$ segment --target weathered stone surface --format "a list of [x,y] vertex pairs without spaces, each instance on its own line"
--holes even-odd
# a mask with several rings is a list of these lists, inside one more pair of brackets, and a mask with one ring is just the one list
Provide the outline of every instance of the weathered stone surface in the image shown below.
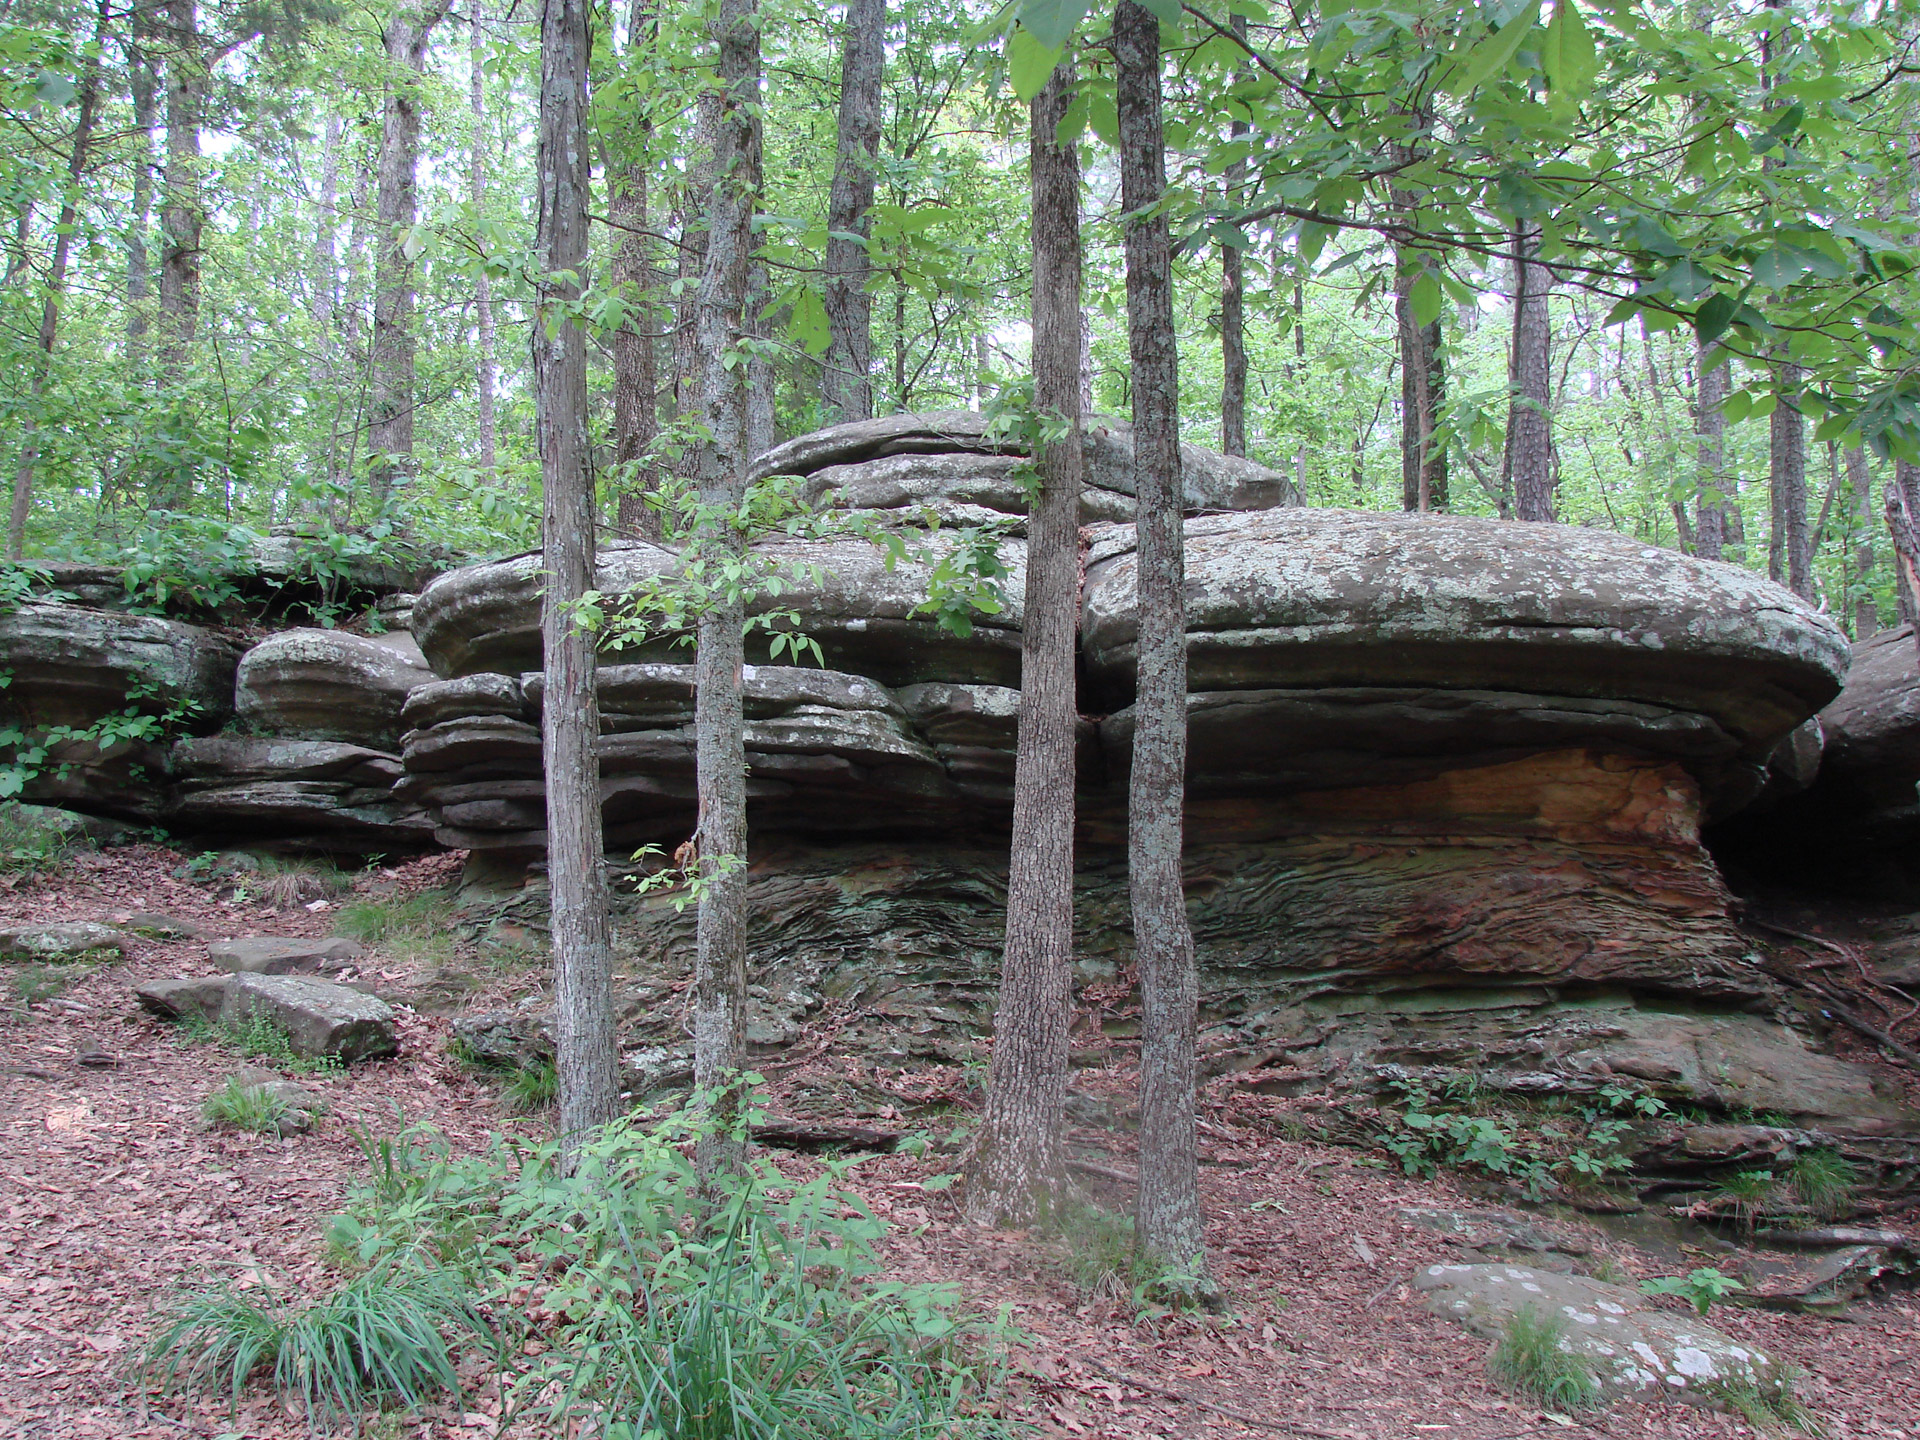
[[280,1134],[304,1133],[312,1128],[316,1118],[327,1113],[330,1107],[324,1098],[312,1090],[260,1066],[246,1065],[240,1067],[208,1096],[209,1100],[224,1093],[230,1085],[237,1085],[244,1090],[279,1100],[287,1111],[278,1124]]
[[178,1019],[196,1014],[211,1022],[218,1018],[226,995],[228,975],[195,978],[163,979],[142,982],[134,987],[134,993],[144,1008],[165,1018]]
[[[1704,714],[1761,761],[1781,738],[1837,693],[1848,663],[1845,641],[1835,625],[1785,589],[1730,565],[1695,560],[1609,532],[1439,516],[1403,516],[1314,509],[1203,517],[1186,527],[1190,685],[1200,691],[1335,686],[1432,686],[1625,701]],[[1084,652],[1098,692],[1122,703],[1130,690],[1134,640],[1134,558],[1130,528],[1116,527],[1097,537],[1089,556],[1083,615]]]
[[401,723],[409,731],[424,730],[448,720],[492,715],[524,721],[532,714],[518,679],[511,675],[481,673],[450,680],[429,682],[410,691],[401,712]]
[[1694,1319],[1652,1309],[1637,1291],[1599,1281],[1508,1264],[1476,1265],[1443,1264],[1424,1267],[1413,1276],[1414,1289],[1428,1294],[1428,1308],[1489,1339],[1500,1337],[1514,1317],[1524,1311],[1559,1320],[1566,1330],[1564,1349],[1588,1361],[1607,1399],[1713,1404],[1728,1383],[1773,1392],[1784,1378],[1767,1355]]
[[303,976],[240,973],[228,980],[221,1010],[221,1021],[240,1025],[261,1014],[285,1032],[295,1054],[306,1057],[334,1055],[344,1063],[393,1055],[398,1048],[393,1011],[383,1001],[346,986]]
[[403,771],[399,757],[339,742],[258,739],[222,736],[180,742],[173,750],[173,770],[178,780],[167,813],[169,823],[213,833],[260,834],[300,838],[330,848],[420,845],[430,837],[430,822],[417,807],[392,792]]
[[508,1011],[502,1010],[458,1017],[453,1024],[453,1040],[470,1063],[500,1069],[528,1069],[555,1060],[556,1040],[551,1011]]
[[[918,501],[954,500],[1009,514],[1025,514],[1024,495],[1007,493],[998,467],[970,467],[962,457],[1011,457],[1021,453],[1010,441],[988,438],[988,418],[980,412],[953,410],[889,416],[835,426],[789,440],[757,460],[753,473],[759,477],[787,474],[813,477],[833,466],[842,469],[819,488],[840,490],[843,504],[889,508]],[[1284,477],[1256,463],[1182,443],[1181,456],[1187,508],[1191,511],[1256,509],[1284,504],[1294,497]],[[1131,423],[1111,416],[1093,416],[1086,433],[1087,483],[1090,490],[1131,497],[1135,488]],[[910,463],[878,464],[890,459],[905,463],[922,457],[930,461],[924,468]],[[843,473],[856,466],[874,466],[859,476]]]
[[1920,654],[1912,626],[1905,625],[1878,633],[1852,647],[1852,665],[1841,693],[1819,716],[1827,737],[1822,763],[1829,775],[1862,786],[1885,790],[1890,797],[1909,804],[1913,801],[1913,783],[1920,778]]
[[1470,1210],[1417,1206],[1400,1208],[1399,1216],[1412,1223],[1441,1233],[1474,1250],[1566,1258],[1543,1267],[1563,1270],[1568,1260],[1590,1255],[1594,1247],[1592,1237],[1577,1227],[1503,1209]]
[[63,845],[77,846],[118,843],[137,833],[136,827],[120,821],[59,808],[14,802],[0,802],[0,835],[17,838],[17,844],[33,837]]
[[47,924],[29,924],[0,928],[0,959],[55,961],[73,959],[95,951],[124,952],[125,936],[113,927],[91,921],[78,921]]
[[214,729],[232,713],[234,675],[241,647],[221,632],[173,620],[54,604],[28,604],[0,617],[0,668],[12,673],[12,682],[0,695],[0,704],[32,726],[87,725],[131,705],[151,714],[177,716],[188,728]]
[[[1024,541],[1007,539],[1000,552],[1011,573],[1001,583],[1009,604],[1002,614],[978,618],[969,637],[954,636],[932,616],[915,613],[928,596],[929,567],[908,559],[889,568],[882,550],[863,539],[824,541],[768,541],[759,550],[788,579],[777,596],[762,597],[759,609],[798,612],[804,632],[822,647],[825,668],[863,675],[887,685],[936,680],[1006,684],[1018,678],[1020,610],[1024,587]],[[534,553],[449,572],[423,591],[414,612],[414,632],[436,673],[451,678],[487,671],[514,674],[540,669],[541,557]],[[681,562],[673,551],[643,542],[612,542],[599,553],[596,584],[610,598],[675,574]],[[605,653],[614,662],[678,661],[686,653],[669,636]],[[766,658],[768,640],[760,633],[748,640],[756,658]],[[949,541],[935,536],[935,550]]]
[[239,719],[264,733],[281,738],[344,742],[381,750],[397,749],[402,706],[411,690],[435,678],[409,635],[393,635],[370,638],[329,630],[292,630],[273,635],[247,651],[240,661],[235,685],[235,708]]
[[215,967],[223,971],[269,974],[284,974],[337,972],[358,962],[364,953],[359,945],[345,938],[309,939],[258,936],[215,941],[208,945],[209,958]]
[[1835,1314],[1845,1309],[1851,1301],[1864,1295],[1875,1282],[1890,1274],[1910,1276],[1917,1272],[1913,1256],[1882,1245],[1860,1245],[1829,1249],[1820,1254],[1787,1258],[1751,1257],[1742,1265],[1742,1278],[1748,1288],[1737,1300],[1764,1308],[1809,1313]]
[[[930,512],[945,526],[989,523],[1005,525],[1012,520],[1008,533],[1023,534],[1031,500],[1015,472],[1025,463],[1021,457],[962,453],[945,454],[901,454],[820,469],[809,474],[804,492],[810,503],[823,509],[831,504],[853,510],[900,512],[900,523],[918,523],[918,516]],[[1082,489],[1080,509],[1082,523],[1132,520],[1135,511],[1132,496],[1089,484]]]

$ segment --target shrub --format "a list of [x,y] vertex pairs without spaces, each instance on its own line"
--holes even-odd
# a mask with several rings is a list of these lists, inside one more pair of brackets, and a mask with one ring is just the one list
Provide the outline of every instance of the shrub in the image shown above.
[[1600,1386],[1588,1361],[1567,1349],[1565,1324],[1556,1316],[1544,1315],[1529,1305],[1512,1315],[1489,1357],[1489,1371],[1496,1384],[1505,1391],[1523,1397],[1551,1412],[1568,1413],[1596,1407],[1602,1402]]
[[1745,1289],[1744,1283],[1709,1266],[1693,1269],[1686,1277],[1662,1277],[1641,1281],[1639,1287],[1643,1293],[1651,1295],[1672,1295],[1686,1300],[1693,1305],[1700,1316],[1705,1317],[1713,1304]]

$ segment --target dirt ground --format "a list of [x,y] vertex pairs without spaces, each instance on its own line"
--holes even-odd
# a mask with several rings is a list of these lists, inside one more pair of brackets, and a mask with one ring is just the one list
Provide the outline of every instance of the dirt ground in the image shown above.
[[[493,1090],[446,1058],[447,1018],[403,1010],[401,1055],[333,1077],[301,1077],[332,1106],[313,1133],[282,1139],[200,1128],[200,1102],[240,1061],[230,1049],[189,1042],[136,1007],[129,987],[141,979],[206,973],[204,941],[141,941],[126,957],[27,1007],[10,991],[0,1021],[0,1437],[280,1437],[306,1433],[268,1398],[190,1401],[152,1394],[129,1368],[172,1287],[228,1275],[300,1295],[324,1283],[322,1227],[363,1167],[353,1130],[387,1133],[428,1119],[458,1147],[482,1148],[490,1132],[512,1125]],[[1203,1188],[1216,1273],[1233,1299],[1228,1316],[1136,1318],[1119,1300],[1081,1296],[1044,1239],[965,1227],[948,1193],[922,1188],[952,1157],[875,1156],[852,1171],[852,1183],[895,1228],[886,1252],[902,1277],[957,1282],[982,1310],[1005,1307],[1030,1340],[1015,1351],[1003,1405],[1044,1435],[1136,1437],[1288,1436],[1367,1440],[1511,1440],[1535,1435],[1692,1440],[1755,1434],[1738,1417],[1674,1405],[1619,1405],[1595,1418],[1568,1422],[1504,1398],[1484,1377],[1485,1342],[1424,1310],[1406,1282],[1419,1265],[1459,1256],[1444,1236],[1400,1219],[1403,1205],[1485,1206],[1453,1180],[1415,1181],[1363,1164],[1360,1154],[1286,1140],[1283,1103],[1219,1085],[1207,1095]],[[1898,1293],[1856,1304],[1844,1321],[1716,1306],[1709,1323],[1754,1343],[1802,1373],[1797,1392],[1836,1440],[1920,1440],[1920,1294]],[[140,847],[82,856],[62,874],[0,891],[0,924],[159,912],[224,935],[329,933],[331,913],[222,902],[211,885],[173,876],[182,856]],[[883,1075],[831,1054],[776,1078],[776,1098],[848,1082],[912,1088],[915,1077]],[[486,1396],[400,1421],[397,1432],[421,1440],[490,1435],[498,1427]],[[449,862],[438,859],[372,879],[405,890],[444,880]],[[1672,1268],[1617,1242],[1596,1241],[1620,1269],[1645,1276]],[[1124,1138],[1101,1131],[1115,1175],[1131,1165]],[[1123,1093],[1126,1076],[1083,1072],[1080,1083]],[[375,958],[368,978],[401,985],[410,977]],[[1098,1178],[1112,1204],[1125,1201],[1122,1187]]]

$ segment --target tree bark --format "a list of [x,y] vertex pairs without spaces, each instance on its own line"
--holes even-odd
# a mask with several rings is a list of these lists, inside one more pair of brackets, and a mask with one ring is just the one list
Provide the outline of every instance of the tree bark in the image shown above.
[[[1886,487],[1884,508],[1893,548],[1898,592],[1902,600],[1900,621],[1911,624],[1915,618],[1911,608],[1920,593],[1920,465],[1899,459]],[[1916,643],[1920,645],[1920,627],[1916,627]]]
[[1445,392],[1445,362],[1439,321],[1420,327],[1414,319],[1409,295],[1404,287],[1396,295],[1395,307],[1402,376],[1402,443],[1403,509],[1410,511],[1427,512],[1447,509],[1447,465],[1444,449],[1434,442]]
[[1775,547],[1784,553],[1785,580],[1789,588],[1804,599],[1813,600],[1810,539],[1807,510],[1805,424],[1797,403],[1802,373],[1800,367],[1787,361],[1777,364],[1779,394],[1770,422],[1770,478],[1777,526]]
[[542,717],[560,1107],[559,1131],[570,1154],[617,1114],[619,1105],[599,779],[595,636],[578,624],[571,608],[594,582],[594,507],[588,461],[585,333],[568,311],[583,291],[588,247],[587,73],[588,21],[584,0],[545,0],[542,12],[537,244],[542,273],[532,340],[544,498],[544,592],[542,616],[545,680]]
[[1697,482],[1696,487],[1696,553],[1704,559],[1721,560],[1725,546],[1732,541],[1728,520],[1733,501],[1725,465],[1723,406],[1728,389],[1727,365],[1716,362],[1716,352],[1712,346],[1699,346],[1696,352],[1695,413]]
[[1550,358],[1551,335],[1548,295],[1552,274],[1532,258],[1540,248],[1540,227],[1521,224],[1513,229],[1513,314],[1509,380],[1511,395],[1506,437],[1506,463],[1513,487],[1515,519],[1546,523],[1554,520],[1552,490],[1550,396],[1551,371]]
[[[475,307],[478,349],[476,383],[476,411],[480,468],[491,478],[497,467],[497,424],[494,398],[497,390],[496,331],[489,276],[482,270],[475,280]],[[473,129],[470,154],[469,197],[477,217],[482,214],[487,196],[487,169],[485,153],[488,131],[485,94],[482,15],[479,0],[474,0],[470,31],[470,105]]]
[[152,147],[156,115],[157,72],[148,46],[153,37],[153,19],[148,9],[135,8],[131,17],[131,38],[128,53],[134,137],[131,213],[127,242],[127,358],[130,373],[138,377],[146,368],[151,282],[148,236],[152,205],[153,173]]
[[872,418],[873,408],[871,379],[871,298],[866,288],[873,269],[867,245],[880,131],[886,9],[885,0],[848,0],[843,51],[836,166],[829,197],[828,236],[825,248],[825,306],[831,336],[821,391],[828,424]]
[[335,420],[326,439],[323,466],[328,486],[326,513],[331,521],[338,521],[334,492],[340,477],[338,438],[339,403],[334,393],[338,380],[336,321],[338,293],[338,260],[336,238],[338,218],[339,153],[344,127],[339,115],[329,112],[323,121],[320,188],[315,223],[314,270],[310,310],[316,334],[315,355],[311,374],[316,395],[328,395]]
[[63,201],[56,226],[29,387],[30,406],[12,490],[7,551],[9,559],[17,561],[23,558],[26,523],[31,505],[34,471],[38,456],[40,409],[47,387],[57,335],[60,304],[64,288],[78,212],[79,181],[84,172],[95,119],[99,88],[99,46],[107,29],[110,14],[107,0],[99,0],[94,43],[83,65]]
[[1159,20],[1135,0],[1119,0],[1113,30],[1125,246],[1136,481],[1137,694],[1129,792],[1129,881],[1142,1022],[1136,1243],[1179,1273],[1202,1282],[1207,1272],[1197,1176],[1196,1061],[1197,973],[1183,884],[1187,676],[1184,593],[1183,493],[1178,436],[1178,382],[1169,231],[1165,214],[1143,215],[1158,205],[1165,189]]
[[1057,144],[1056,130],[1072,99],[1075,80],[1064,62],[1030,106],[1032,278],[1032,351],[1035,408],[1066,423],[1068,433],[1039,456],[1039,486],[1029,523],[1014,808],[1003,968],[995,1018],[989,1097],[966,1167],[964,1210],[976,1223],[1021,1225],[1037,1220],[1066,1191],[1063,1114],[1067,1075],[1073,925],[1075,661],[1079,579],[1078,508],[1082,480],[1080,175],[1076,148]]
[[751,224],[759,188],[761,135],[758,117],[759,37],[757,0],[721,0],[711,28],[719,50],[713,181],[696,314],[704,436],[695,449],[702,518],[696,540],[710,590],[697,621],[696,726],[698,807],[697,860],[705,882],[698,908],[693,1030],[695,1085],[707,1099],[711,1131],[701,1141],[699,1161],[706,1173],[737,1166],[742,1157],[744,1039],[747,822],[743,702],[743,601],[715,573],[738,560],[744,540],[734,520],[744,499],[749,461],[744,366],[736,362],[748,328],[745,310],[752,256]]
[[1873,535],[1872,477],[1865,450],[1855,445],[1845,452],[1845,462],[1855,533],[1853,584],[1859,588],[1853,603],[1854,640],[1864,640],[1880,629],[1877,605],[1871,592],[1876,557]]
[[[615,225],[611,274],[626,300],[629,318],[612,336],[615,462],[618,476],[617,526],[623,534],[660,540],[663,532],[660,513],[647,503],[647,495],[656,488],[651,475],[641,464],[658,437],[657,377],[652,298],[655,282],[650,256],[648,179],[652,158],[652,124],[644,117],[623,138],[632,149],[609,163],[609,213]],[[653,0],[635,0],[630,10],[627,64],[638,64],[641,39],[654,29]]]
[[[1221,248],[1221,336],[1223,371],[1221,413],[1223,454],[1242,457],[1247,453],[1245,410],[1248,366],[1244,330],[1244,247],[1224,243]],[[1235,157],[1228,165],[1224,183],[1226,204],[1238,208],[1247,167],[1244,161]],[[1250,128],[1247,120],[1236,118],[1230,124],[1230,138],[1236,141],[1246,137]],[[1229,21],[1233,33],[1244,40],[1248,29],[1245,15],[1234,14]]]
[[403,487],[412,476],[415,407],[414,266],[402,246],[415,221],[420,121],[419,82],[432,29],[445,14],[449,0],[428,0],[422,5],[403,5],[391,15],[383,32],[387,70],[378,181],[372,388],[369,416],[369,484],[376,505],[384,505],[395,488]]
[[[744,420],[746,453],[750,459],[756,458],[772,448],[777,441],[776,380],[773,365],[763,346],[756,346],[748,362]],[[749,266],[744,319],[747,334],[764,343],[771,339],[770,321],[765,312],[771,297],[769,278],[765,264],[756,259]]]
[[[196,17],[196,0],[167,0],[165,11],[171,51],[167,65],[165,201],[162,214],[163,244],[160,286],[161,336],[159,356],[163,380],[170,391],[184,373],[196,334],[200,291],[200,262],[205,213],[200,184],[200,117],[206,81],[207,61]],[[167,507],[177,507],[189,497],[174,480],[161,500]]]
[[[693,133],[688,142],[684,178],[680,187],[677,261],[678,301],[672,349],[675,416],[696,419],[702,410],[704,374],[698,349],[700,289],[707,248],[721,97],[712,89],[703,89],[696,102]],[[698,487],[698,459],[690,447],[683,462],[686,480]]]

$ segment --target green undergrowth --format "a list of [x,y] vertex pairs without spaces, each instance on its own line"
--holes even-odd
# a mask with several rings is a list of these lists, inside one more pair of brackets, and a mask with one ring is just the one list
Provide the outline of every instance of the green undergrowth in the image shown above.
[[307,1057],[296,1053],[286,1032],[267,1014],[256,1012],[244,1020],[211,1020],[197,1013],[186,1014],[175,1025],[175,1038],[181,1044],[216,1044],[232,1050],[242,1059],[259,1061],[273,1068],[296,1073],[327,1076],[341,1074],[344,1068],[336,1056]]
[[556,1063],[552,1057],[537,1057],[530,1063],[517,1065],[497,1063],[476,1053],[463,1037],[456,1034],[448,1039],[448,1055],[472,1074],[496,1086],[506,1107],[516,1114],[533,1114],[547,1111],[557,1104],[559,1087]]
[[1567,1414],[1597,1408],[1602,1402],[1602,1390],[1589,1362],[1568,1350],[1565,1321],[1529,1306],[1513,1313],[1488,1357],[1488,1370],[1497,1387],[1554,1413]]
[[373,897],[355,900],[342,905],[335,919],[335,934],[376,947],[396,961],[440,963],[451,957],[453,949],[452,921],[455,897],[444,891],[429,891],[402,899]]
[[1108,1299],[1125,1304],[1136,1314],[1168,1309],[1210,1308],[1218,1302],[1217,1292],[1203,1280],[1139,1246],[1132,1217],[1077,1203],[1049,1217],[1045,1227],[1062,1267],[1076,1288],[1089,1300]]
[[256,1389],[274,1390],[318,1429],[361,1420],[374,1405],[468,1396],[497,1386],[506,1426],[619,1440],[973,1440],[1013,1433],[989,1415],[1006,1329],[960,1309],[957,1287],[895,1284],[882,1277],[876,1251],[888,1226],[842,1184],[851,1162],[829,1162],[810,1180],[796,1180],[757,1160],[736,1175],[702,1182],[689,1157],[701,1134],[688,1120],[632,1117],[612,1124],[567,1166],[558,1146],[500,1136],[487,1154],[461,1157],[430,1127],[360,1138],[367,1174],[326,1230],[335,1282],[302,1305],[286,1307],[218,1286],[177,1292],[146,1352],[147,1375],[162,1389],[239,1396]]
[[82,961],[65,963],[49,962],[24,964],[13,969],[10,978],[10,988],[19,1006],[24,1009],[54,998],[99,968],[96,964]]
[[1706,1393],[1724,1408],[1739,1415],[1756,1431],[1762,1434],[1782,1434],[1795,1432],[1810,1436],[1823,1436],[1827,1431],[1818,1416],[1796,1397],[1794,1377],[1788,1375],[1775,1384],[1763,1386],[1749,1380],[1724,1380],[1707,1387]]
[[85,843],[60,834],[30,819],[30,813],[12,801],[0,804],[0,859],[0,877],[16,880],[59,873],[68,863],[75,852],[86,847]]
[[1631,1165],[1628,1149],[1639,1123],[1664,1117],[1668,1111],[1660,1100],[1614,1083],[1587,1097],[1562,1097],[1532,1102],[1491,1094],[1472,1076],[1457,1076],[1436,1089],[1405,1078],[1390,1083],[1394,1098],[1382,1106],[1370,1140],[1394,1157],[1408,1175],[1427,1178],[1444,1168],[1483,1173],[1518,1182],[1536,1199],[1559,1187],[1574,1191],[1597,1189]]
[[213,1125],[281,1136],[286,1133],[293,1118],[293,1108],[283,1096],[264,1086],[243,1084],[238,1078],[230,1078],[222,1089],[209,1096],[202,1106],[203,1119]]

